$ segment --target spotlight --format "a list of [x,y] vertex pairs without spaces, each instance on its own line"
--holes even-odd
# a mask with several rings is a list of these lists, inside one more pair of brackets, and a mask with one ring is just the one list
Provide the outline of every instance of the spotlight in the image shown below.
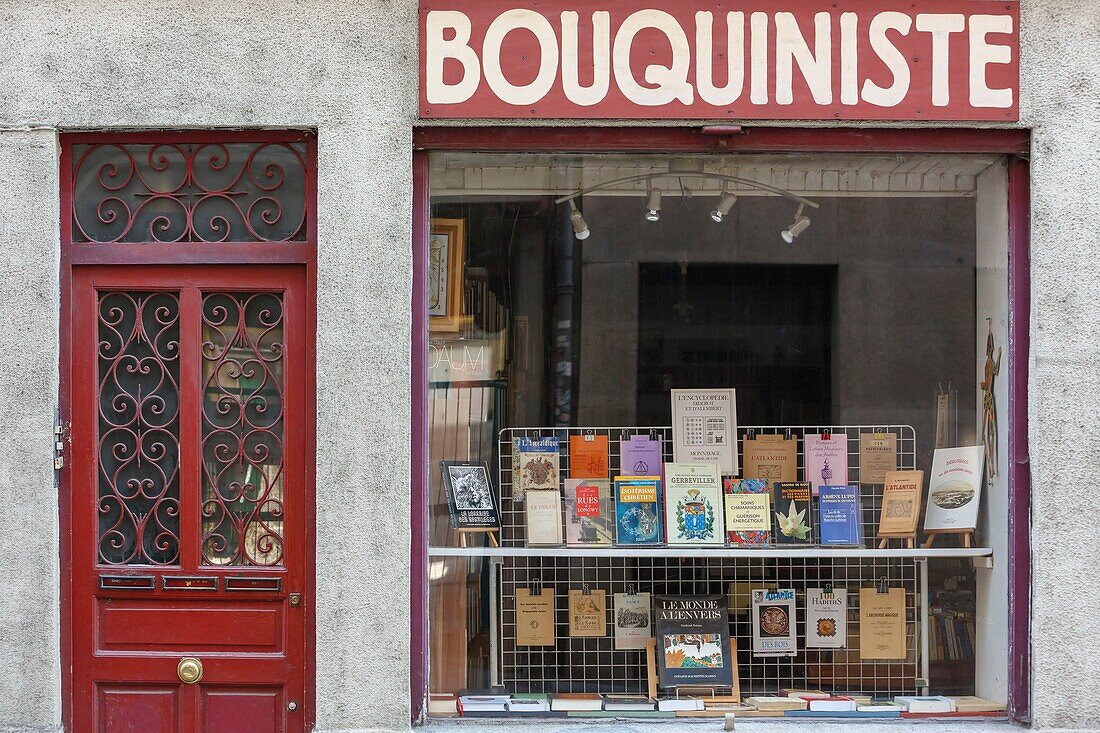
[[571,212],[570,217],[576,239],[581,240],[587,239],[590,235],[590,231],[587,223],[581,212],[577,208],[575,201],[570,200]]
[[648,193],[647,204],[647,211],[645,214],[645,220],[652,222],[656,222],[660,220],[661,198],[662,194],[660,190],[651,188]]
[[811,225],[811,220],[807,217],[803,215],[804,206],[800,205],[794,219],[788,228],[781,232],[781,236],[784,241],[789,244],[794,243],[795,239],[807,229]]
[[716,223],[721,223],[730,212],[737,200],[737,196],[732,193],[725,193],[722,197],[718,206],[715,210],[711,212],[711,217]]

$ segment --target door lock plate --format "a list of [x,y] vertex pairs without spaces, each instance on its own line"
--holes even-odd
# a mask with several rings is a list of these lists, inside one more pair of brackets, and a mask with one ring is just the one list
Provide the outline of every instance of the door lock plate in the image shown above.
[[201,680],[203,673],[203,665],[199,659],[191,657],[186,657],[181,659],[177,667],[177,673],[180,680],[186,684],[194,684]]

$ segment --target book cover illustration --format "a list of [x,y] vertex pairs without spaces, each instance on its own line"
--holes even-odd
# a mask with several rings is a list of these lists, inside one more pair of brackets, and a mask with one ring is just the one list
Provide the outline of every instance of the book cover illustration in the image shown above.
[[735,389],[672,389],[671,393],[673,428],[673,458],[675,463],[708,462],[718,462],[721,474],[732,475],[739,473],[736,440],[737,429]]
[[859,597],[859,638],[860,660],[906,660],[906,641],[905,590],[901,588],[888,588],[884,593],[878,588],[860,588]]
[[871,484],[880,484],[885,482],[886,473],[897,470],[897,435],[893,433],[865,433],[860,435],[860,483]]
[[756,656],[795,656],[797,652],[797,637],[795,625],[795,591],[791,589],[758,589],[753,591],[752,599],[753,637],[753,651]]
[[[559,489],[560,467],[559,451],[560,443],[558,438],[553,436],[539,439],[524,437],[517,438],[519,456],[518,493],[513,488],[514,500],[523,501],[523,496],[527,490]],[[516,474],[513,470],[513,483],[516,483]]]
[[811,482],[775,482],[773,486],[774,499],[773,501],[776,531],[774,536],[777,544],[812,544],[814,540]]
[[771,532],[770,502],[771,496],[768,483],[762,479],[725,479],[724,484],[726,507],[726,534],[728,543],[739,545],[769,545]]
[[487,467],[482,463],[451,461],[442,461],[440,465],[448,503],[451,526],[456,529],[499,529],[500,524]]
[[808,588],[806,592],[806,615],[805,644],[806,648],[844,648],[846,644],[847,618],[847,591],[843,589]]
[[646,476],[661,475],[663,468],[663,442],[660,438],[655,439],[642,435],[635,435],[620,443],[620,475]]
[[682,685],[694,686],[733,687],[733,667],[737,664],[731,653],[729,621],[725,595],[711,595],[707,596],[655,596],[656,631],[658,652],[657,657],[660,685],[667,690]]
[[590,434],[569,436],[569,477],[574,478],[608,479],[609,471],[609,455],[608,450],[609,444],[607,436]]
[[669,544],[695,545],[702,544],[725,544],[724,523],[722,513],[722,486],[717,463],[691,463],[687,464],[667,463],[665,467],[665,501],[667,540]]
[[861,502],[859,486],[821,486],[818,498],[818,531],[821,545],[840,545],[844,546],[861,545],[863,541],[861,521]]
[[746,478],[760,478],[772,483],[779,481],[786,482],[797,481],[797,438],[786,438],[781,435],[764,434],[751,438],[747,436],[742,440],[743,448],[743,465],[742,476]]
[[804,439],[805,465],[805,480],[810,482],[813,489],[812,493],[816,497],[821,486],[826,485],[848,484],[848,441],[846,435],[842,433],[805,434]]
[[601,589],[593,590],[582,589],[569,591],[568,598],[569,637],[606,637],[606,591]]
[[542,587],[536,595],[527,588],[518,588],[516,592],[516,646],[555,646],[555,602],[554,589]]
[[616,544],[625,545],[658,545],[662,543],[662,529],[660,503],[661,497],[661,479],[655,476],[619,476],[614,481],[616,529]]
[[614,540],[614,516],[611,494],[610,482],[606,479],[566,479],[564,483],[565,487],[565,514],[566,542],[568,546],[611,545]]
[[933,464],[929,481],[928,503],[924,526],[924,530],[963,529],[975,529],[977,525],[979,503],[982,483],[985,453],[983,446],[938,449],[934,451]]
[[526,546],[554,546],[563,544],[562,529],[562,513],[561,496],[557,489],[530,491],[526,492],[525,511]]
[[651,599],[649,593],[617,593],[613,595],[614,605],[614,648],[618,650],[645,650],[647,641],[652,637],[651,616]]
[[909,534],[916,532],[920,512],[924,478],[924,470],[887,472],[882,499],[878,535]]

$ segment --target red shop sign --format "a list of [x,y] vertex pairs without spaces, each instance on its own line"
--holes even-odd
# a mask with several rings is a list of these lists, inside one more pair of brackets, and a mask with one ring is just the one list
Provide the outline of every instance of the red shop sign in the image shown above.
[[1019,4],[1014,0],[772,0],[694,2],[621,0],[536,0],[526,4],[496,0],[422,0],[420,11],[420,113],[423,118],[594,118],[946,120],[1015,121],[1019,115]]

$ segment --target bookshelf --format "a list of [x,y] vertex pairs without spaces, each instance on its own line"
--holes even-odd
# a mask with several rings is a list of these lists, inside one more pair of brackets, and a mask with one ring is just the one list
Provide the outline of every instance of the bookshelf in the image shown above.
[[[739,452],[743,436],[775,434],[799,438],[799,476],[805,474],[803,436],[823,432],[848,442],[848,475],[836,481],[861,485],[863,547],[782,546],[756,547],[602,546],[525,547],[524,504],[512,501],[513,443],[517,438],[558,437],[560,479],[570,477],[569,437],[589,435],[608,436],[609,479],[620,472],[620,443],[640,434],[663,441],[665,461],[671,461],[671,427],[599,428],[512,428],[501,430],[497,456],[497,494],[501,520],[500,546],[429,547],[429,555],[436,563],[455,558],[486,562],[489,576],[490,652],[490,681],[520,692],[641,692],[645,683],[644,660],[633,652],[615,650],[609,638],[570,638],[564,628],[555,633],[559,643],[552,649],[525,648],[516,644],[515,595],[534,581],[564,596],[569,588],[584,586],[604,589],[610,595],[631,589],[670,594],[734,593],[735,586],[790,587],[803,597],[807,589],[831,583],[853,589],[886,580],[891,586],[905,589],[908,626],[906,659],[887,662],[860,660],[856,650],[803,650],[797,658],[759,659],[742,649],[738,657],[743,690],[809,686],[897,694],[928,693],[930,673],[929,563],[946,558],[965,563],[993,556],[991,547],[878,548],[876,535],[884,485],[860,483],[860,435],[892,432],[897,438],[897,469],[916,468],[915,430],[906,425],[741,426],[736,433]],[[731,624],[738,636],[751,634],[750,626],[730,596]],[[850,615],[849,637],[858,639],[858,615]],[[797,623],[802,626],[804,604],[800,601]],[[556,625],[568,622],[563,614]]]

